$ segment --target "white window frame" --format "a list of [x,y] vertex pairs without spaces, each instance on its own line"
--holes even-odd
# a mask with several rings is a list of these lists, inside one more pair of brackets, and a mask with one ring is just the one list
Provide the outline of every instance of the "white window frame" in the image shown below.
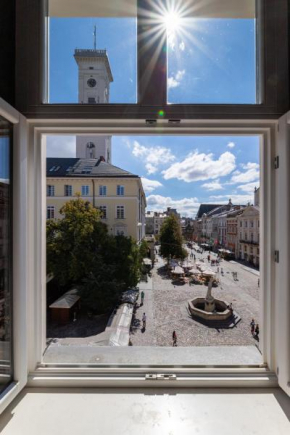
[[[121,220],[125,219],[125,206],[123,205],[116,205],[116,219]],[[123,210],[123,217],[118,217],[118,211],[119,209]]]
[[107,186],[105,185],[100,185],[99,188],[99,196],[107,196]]
[[99,208],[102,213],[104,209],[105,210],[105,214],[104,218],[102,215],[101,219],[107,219],[107,206],[105,205],[100,205]]
[[47,196],[50,197],[54,197],[55,195],[55,186],[53,185],[47,185]]
[[[89,196],[90,194],[90,186],[88,185],[82,185],[81,188],[81,196]],[[85,190],[88,193],[84,193]]]
[[[125,121],[112,122],[106,129],[102,120],[87,120],[74,122],[73,127],[70,120],[44,121],[40,119],[29,121],[28,134],[22,134],[26,129],[25,118],[22,117],[22,129],[21,139],[26,143],[17,152],[14,162],[21,170],[15,177],[18,182],[14,207],[19,207],[21,212],[15,224],[16,240],[21,240],[16,249],[16,292],[18,283],[21,288],[20,297],[21,304],[17,300],[15,321],[16,329],[21,324],[22,329],[16,341],[23,347],[21,355],[17,354],[15,364],[24,376],[28,374],[28,386],[112,386],[123,385],[140,386],[149,385],[145,378],[145,373],[178,373],[178,379],[174,383],[175,387],[210,386],[270,386],[277,385],[277,380],[274,374],[277,370],[277,353],[278,344],[287,337],[277,327],[278,315],[274,308],[277,297],[284,298],[288,302],[287,296],[279,296],[276,290],[278,281],[280,287],[288,285],[288,248],[284,240],[284,266],[278,277],[273,254],[276,244],[274,225],[281,210],[274,207],[277,172],[272,167],[277,145],[277,121],[255,121],[251,120],[227,121],[214,120],[210,121],[184,121],[177,127],[168,125],[166,121],[158,121],[160,129],[145,127],[143,120],[131,122]],[[46,135],[67,134],[68,129],[71,134],[93,134],[112,135],[116,134],[137,135],[145,134],[152,135],[160,133],[174,135],[186,134],[191,135],[259,135],[263,141],[260,154],[261,172],[261,251],[261,271],[260,286],[263,290],[261,297],[261,347],[264,359],[272,372],[266,372],[261,368],[180,367],[171,368],[165,367],[113,367],[107,368],[87,365],[57,365],[43,364],[42,359],[46,344],[46,239],[45,235],[46,215]],[[286,207],[283,223],[285,229],[281,237],[289,233]],[[163,381],[162,386],[173,386],[171,381]],[[280,353],[281,359],[288,348],[287,344]],[[285,379],[290,374],[284,363]],[[154,383],[149,384],[153,387],[161,386]],[[26,165],[21,165],[24,158]],[[24,366],[18,365],[21,360]],[[20,312],[25,308],[25,314]]]
[[117,196],[124,196],[125,189],[124,185],[117,185]]
[[[70,197],[73,196],[73,190],[72,185],[67,185],[66,183],[65,188],[64,196],[66,197]],[[71,193],[69,194],[68,195],[68,190]]]
[[[55,217],[55,207],[51,205],[47,205],[47,219],[54,219]],[[51,212],[49,213],[53,212],[53,217],[48,217],[48,213]]]

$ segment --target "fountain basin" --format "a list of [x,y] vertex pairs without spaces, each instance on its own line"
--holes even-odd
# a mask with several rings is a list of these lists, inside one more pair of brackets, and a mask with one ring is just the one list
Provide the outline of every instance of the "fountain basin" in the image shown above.
[[202,297],[198,297],[188,302],[188,308],[190,312],[193,316],[199,317],[206,320],[225,320],[232,316],[232,310],[228,309],[228,302],[216,299],[214,299],[215,307],[215,311],[211,312],[209,311],[205,311],[206,299]]

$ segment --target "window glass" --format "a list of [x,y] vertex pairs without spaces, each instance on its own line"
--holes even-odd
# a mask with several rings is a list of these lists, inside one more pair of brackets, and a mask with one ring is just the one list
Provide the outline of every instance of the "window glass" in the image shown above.
[[99,195],[102,196],[106,196],[107,192],[107,187],[103,185],[99,186]]
[[55,207],[53,206],[47,206],[47,219],[54,219],[55,215]]
[[11,140],[12,136],[12,125],[0,117],[0,357],[1,361],[0,368],[0,391],[2,391],[12,379],[12,283],[11,279],[12,275],[12,231],[11,233],[12,217],[11,208],[12,204],[11,173],[10,174],[12,144]]
[[55,186],[51,185],[48,185],[47,188],[47,195],[50,196],[54,196],[55,194]]
[[89,186],[85,185],[81,187],[82,191],[81,189],[82,193],[82,195],[86,196],[89,195]]
[[189,2],[181,7],[181,3],[175,1],[165,17],[165,24],[167,28],[168,50],[168,76],[167,81],[168,103],[177,104],[253,104],[257,103],[257,54],[255,0],[250,0],[242,2],[218,0],[214,2]]
[[65,185],[65,196],[72,196],[72,186],[70,185]]
[[[259,325],[259,241],[259,206],[253,205],[258,194],[260,177],[259,152],[260,136],[253,136],[111,135],[110,143],[97,134],[85,137],[81,144],[76,136],[47,136],[47,184],[51,185],[57,173],[48,171],[51,166],[59,166],[62,174],[57,174],[57,190],[62,193],[53,198],[47,197],[47,205],[55,207],[55,221],[47,220],[47,273],[55,277],[47,284],[47,333],[48,347],[44,356],[44,362],[55,363],[65,362],[115,364],[172,364],[172,346],[176,347],[174,362],[181,364],[195,364],[197,360],[207,364],[234,364],[259,364],[263,361],[259,349],[259,336],[249,328],[252,318]],[[211,275],[213,279],[212,294],[215,299],[225,301],[221,307],[218,302],[212,313],[228,310],[220,328],[197,317],[191,303],[204,304]],[[134,312],[132,302],[121,302],[128,289],[133,292],[137,304]],[[64,198],[62,194],[65,185],[73,186],[73,196]],[[71,302],[70,309],[62,314],[58,311],[64,300]],[[94,144],[94,158],[87,155],[87,143]],[[106,161],[106,146],[110,151],[110,161]],[[91,170],[89,174],[82,174],[83,167]],[[163,238],[168,220],[172,223]],[[143,327],[143,312],[148,323]],[[243,351],[243,346],[248,346],[248,352]],[[175,330],[177,342],[172,338]],[[119,198],[118,193],[127,193]]]
[[123,196],[124,194],[124,186],[120,185],[118,185],[117,188],[117,195],[119,196]]
[[92,2],[87,0],[73,4],[68,0],[63,1],[49,0],[50,25],[49,34],[49,94],[48,99],[50,103],[104,104],[113,103],[136,103],[137,96],[136,89],[136,82],[137,70],[136,63],[137,41],[136,16],[136,1],[118,1],[118,6],[111,0],[104,2]]

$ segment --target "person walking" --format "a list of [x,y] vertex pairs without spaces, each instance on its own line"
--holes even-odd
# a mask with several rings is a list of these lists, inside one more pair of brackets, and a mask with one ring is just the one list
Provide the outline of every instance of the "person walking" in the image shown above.
[[260,325],[256,324],[255,331],[255,337],[259,342],[259,326]]
[[176,331],[173,331],[172,338],[173,343],[173,347],[177,347],[177,336]]
[[145,294],[143,290],[142,289],[141,296],[141,307],[143,305],[144,301]]
[[145,313],[143,313],[142,320],[143,328],[145,331],[146,327],[146,322],[147,318]]
[[255,321],[253,318],[250,324],[251,331],[252,337],[254,335],[255,329]]

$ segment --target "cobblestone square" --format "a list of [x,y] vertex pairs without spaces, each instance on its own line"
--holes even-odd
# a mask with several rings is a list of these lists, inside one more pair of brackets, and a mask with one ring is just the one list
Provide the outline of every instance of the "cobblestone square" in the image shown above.
[[[148,283],[140,283],[140,290],[143,288],[145,294],[144,305],[137,309],[136,318],[136,327],[132,329],[131,338],[132,346],[172,346],[172,332],[176,330],[178,346],[244,346],[259,345],[250,332],[250,323],[253,317],[256,323],[259,323],[259,293],[260,289],[258,285],[259,275],[258,271],[237,262],[222,260],[219,265],[219,271],[223,270],[223,275],[219,272],[218,276],[220,281],[218,287],[214,287],[212,292],[214,297],[223,299],[233,304],[233,308],[242,319],[233,329],[219,329],[206,326],[191,318],[187,309],[188,301],[198,296],[205,297],[207,289],[206,285],[174,284],[168,275],[162,258],[159,255],[152,271],[152,277]],[[208,264],[207,256],[208,252],[196,255],[196,260],[202,259]],[[145,331],[141,329],[142,316],[145,311],[147,319]],[[237,272],[237,282],[233,277],[233,272]],[[216,272],[218,267],[214,266],[211,268]],[[211,252],[211,258],[216,258]]]

